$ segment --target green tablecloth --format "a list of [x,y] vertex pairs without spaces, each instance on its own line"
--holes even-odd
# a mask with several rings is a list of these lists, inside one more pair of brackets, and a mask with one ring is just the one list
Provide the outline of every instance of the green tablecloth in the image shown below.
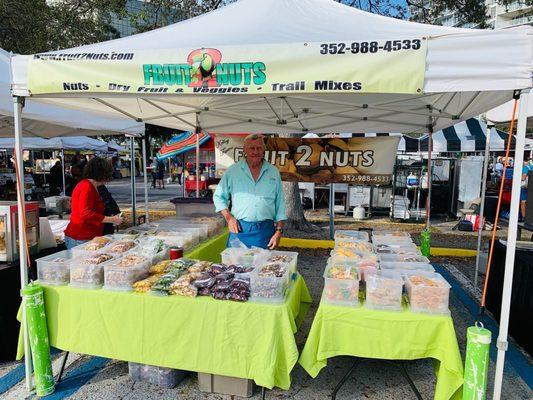
[[436,360],[435,365],[437,380],[435,391],[435,399],[447,400],[451,398],[460,398],[463,375],[463,367],[452,320],[450,316],[438,316],[413,313],[407,310],[400,313],[370,310],[363,307],[357,308],[332,306],[321,303],[319,307],[299,361],[302,366],[312,377],[316,377],[322,368],[327,365],[327,359],[336,356],[352,356],[377,359],[402,360],[409,360],[425,358],[432,358]]
[[[294,336],[298,326],[308,309],[311,299],[303,278],[298,275],[284,304],[276,305],[246,302],[219,301],[208,297],[189,298],[178,296],[163,297],[146,294],[127,293],[102,290],[87,290],[62,286],[57,287],[43,286],[50,344],[58,349],[103,357],[192,371],[252,379],[259,385],[269,388],[276,386],[287,390],[290,386],[290,373],[297,361],[299,355]],[[24,350],[19,340],[18,358],[22,358]]]

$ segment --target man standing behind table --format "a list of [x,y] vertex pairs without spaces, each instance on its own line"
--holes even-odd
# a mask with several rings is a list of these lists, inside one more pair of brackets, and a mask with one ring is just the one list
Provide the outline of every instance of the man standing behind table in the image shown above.
[[[245,158],[228,168],[217,187],[213,198],[216,210],[222,214],[226,220],[230,232],[228,244],[236,237],[247,246],[274,249],[278,246],[283,232],[283,225],[286,218],[284,196],[279,171],[272,165],[264,160],[265,152],[264,136],[254,134],[246,137],[244,141],[244,152]],[[229,207],[231,199],[231,211]]]

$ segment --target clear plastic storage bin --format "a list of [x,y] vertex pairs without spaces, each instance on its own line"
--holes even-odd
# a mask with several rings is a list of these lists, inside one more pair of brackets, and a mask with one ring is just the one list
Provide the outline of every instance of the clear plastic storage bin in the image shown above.
[[186,250],[190,250],[198,244],[198,240],[194,236],[182,234],[166,231],[160,231],[155,237],[162,240],[167,246],[172,247],[181,247]]
[[393,243],[386,244],[379,244],[375,245],[375,249],[377,254],[398,254],[411,255],[416,254],[421,255],[421,254],[417,247],[414,243],[403,244]]
[[352,266],[341,266],[333,264],[328,264],[324,273],[325,284],[322,297],[323,301],[327,304],[349,306],[359,306],[359,275],[356,267]]
[[369,237],[368,232],[364,231],[346,230],[336,230],[334,236],[335,241],[337,241],[337,239],[344,240],[360,241],[364,241],[368,242],[369,241]]
[[360,281],[365,281],[365,277],[367,273],[371,273],[377,271],[378,267],[378,263],[373,261],[359,260],[361,261],[355,261],[347,259],[341,259],[333,257],[330,257],[327,262],[327,266],[326,269],[334,266],[341,268],[348,268],[352,267],[357,270],[358,276]]
[[380,254],[378,257],[381,263],[394,262],[423,263],[430,263],[428,258],[419,254],[400,254],[395,253],[391,254]]
[[170,389],[176,386],[185,378],[190,374],[188,371],[173,369],[129,362],[128,363],[129,377],[135,381],[144,381],[162,387]]
[[88,256],[81,256],[72,260],[70,270],[70,286],[85,288],[99,288],[103,285],[104,279],[103,264],[115,258],[114,256],[108,253],[95,253]]
[[106,236],[102,236],[100,237],[96,237],[90,241],[81,244],[70,249],[75,257],[80,256],[91,254],[96,252],[100,252],[113,241],[112,237]]
[[365,306],[370,309],[394,311],[402,311],[402,295],[403,281],[401,276],[399,273],[392,271],[378,271],[374,274],[367,274],[366,279],[366,293]]
[[348,249],[335,249],[330,252],[331,257],[335,262],[340,263],[344,263],[350,265],[357,263],[357,265],[371,266],[378,267],[379,264],[377,255],[373,253],[362,253],[354,251],[345,251]]
[[257,264],[259,257],[267,253],[264,249],[233,248],[227,248],[221,253],[222,263],[228,265],[253,265]]
[[399,238],[410,238],[411,236],[408,232],[400,231],[373,231],[372,234],[372,238],[388,238],[392,239]]
[[380,265],[381,269],[386,270],[404,270],[425,271],[432,271],[435,269],[429,263],[421,262],[381,262]]
[[449,314],[449,292],[451,287],[445,279],[439,273],[430,273],[416,272],[418,273],[406,274],[405,278],[405,282],[407,294],[411,311],[416,312],[438,314]]
[[38,279],[40,283],[50,285],[67,285],[70,280],[70,265],[74,256],[71,250],[65,250],[36,260]]
[[129,239],[121,239],[123,240],[118,240],[113,242],[106,246],[106,247],[105,251],[116,255],[119,256],[123,254],[128,252],[133,249],[137,246],[137,242],[133,240]]
[[288,264],[292,274],[297,271],[298,252],[276,251],[270,251],[266,258],[266,262],[283,262]]
[[[271,263],[260,267],[256,267],[250,275],[250,300],[253,301],[277,303],[280,303],[284,301],[285,295],[290,279],[290,269],[287,264],[275,263]],[[268,266],[273,264],[282,265],[283,269],[280,274],[274,275]]]
[[146,257],[132,253],[129,253],[120,258],[107,262],[103,265],[104,271],[104,289],[122,291],[132,291],[132,286],[135,282],[146,278],[149,274],[150,261]]

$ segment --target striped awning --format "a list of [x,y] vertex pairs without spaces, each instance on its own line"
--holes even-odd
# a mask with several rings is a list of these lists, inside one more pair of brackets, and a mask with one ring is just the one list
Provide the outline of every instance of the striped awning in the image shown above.
[[[195,132],[185,132],[174,136],[164,144],[159,151],[156,156],[159,160],[163,160],[195,149],[197,140]],[[211,136],[206,132],[201,132],[199,138],[200,146],[204,147],[206,145],[211,141]]]
[[351,137],[367,137],[390,136],[401,136],[401,138],[398,147],[399,152],[419,152],[419,139],[415,138],[399,133],[354,133]]
[[[472,118],[444,129],[433,134],[433,152],[439,153],[442,152],[481,152],[485,151],[487,125],[476,118]],[[504,151],[508,136],[508,134],[493,127],[490,132],[490,151]],[[420,151],[424,152],[428,152],[428,135],[426,134],[420,138]],[[533,149],[533,139],[526,139],[526,144],[525,149],[529,150]],[[515,145],[515,139],[513,135],[511,148],[514,149]]]

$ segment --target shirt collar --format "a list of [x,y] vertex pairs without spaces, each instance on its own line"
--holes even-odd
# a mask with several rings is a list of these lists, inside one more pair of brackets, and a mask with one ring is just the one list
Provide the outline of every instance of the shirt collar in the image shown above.
[[259,176],[258,177],[257,181],[254,180],[249,167],[247,163],[245,158],[244,158],[239,162],[241,168],[253,182],[259,182],[262,177],[266,171],[268,167],[267,162],[266,160],[263,160]]

